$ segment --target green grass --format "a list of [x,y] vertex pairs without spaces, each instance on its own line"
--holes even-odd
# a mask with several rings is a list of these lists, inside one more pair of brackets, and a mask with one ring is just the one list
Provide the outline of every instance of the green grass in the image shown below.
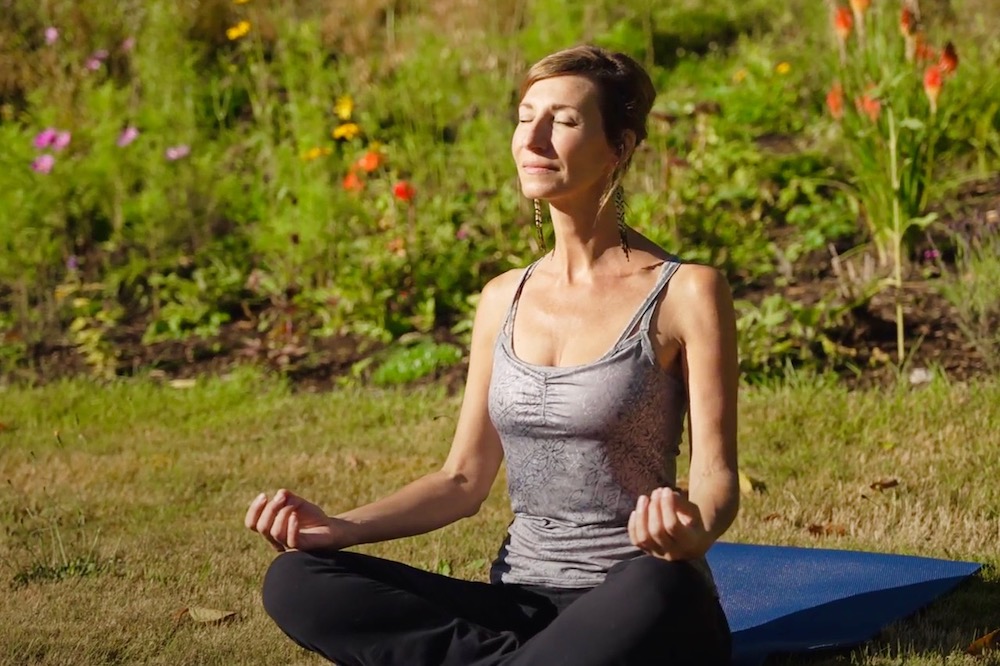
[[[374,498],[439,465],[448,447],[460,400],[435,387],[403,391],[347,390],[323,394],[294,393],[272,378],[240,371],[228,378],[200,380],[193,389],[181,390],[139,379],[102,386],[80,381],[30,389],[0,388],[0,579],[5,603],[0,604],[0,664],[145,663],[155,664],[320,663],[285,639],[260,607],[259,580],[272,555],[262,540],[241,527],[245,506],[256,493],[288,485],[334,512]],[[727,540],[872,550],[980,561],[986,565],[984,573],[916,618],[889,628],[879,640],[848,654],[775,662],[786,664],[998,664],[1000,659],[966,657],[962,651],[974,638],[1000,626],[1000,558],[997,554],[1000,526],[1000,379],[969,385],[937,381],[920,389],[862,393],[811,381],[781,388],[746,390],[742,397],[741,458],[744,469],[767,488],[744,498],[742,513]],[[364,550],[459,576],[483,579],[510,515],[501,481],[478,516],[429,535],[369,547]],[[173,613],[189,605],[237,611],[240,619],[220,626],[174,621]],[[900,485],[880,492],[869,487],[875,480],[896,478]],[[810,525],[829,526],[830,536],[811,535]]]

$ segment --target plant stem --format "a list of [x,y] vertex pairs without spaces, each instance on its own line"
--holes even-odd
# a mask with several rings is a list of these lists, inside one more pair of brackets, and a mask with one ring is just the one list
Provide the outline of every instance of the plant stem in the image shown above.
[[905,356],[904,325],[901,299],[902,281],[902,226],[899,193],[900,186],[897,162],[897,132],[891,107],[887,113],[889,133],[890,175],[893,194],[892,204],[893,226],[892,236],[894,264],[894,275],[893,279],[894,287],[895,313],[897,340],[897,358],[899,365],[903,364]]

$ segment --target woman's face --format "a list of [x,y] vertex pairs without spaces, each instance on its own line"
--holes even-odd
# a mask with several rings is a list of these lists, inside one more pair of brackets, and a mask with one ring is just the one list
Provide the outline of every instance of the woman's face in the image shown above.
[[536,81],[525,93],[518,110],[518,124],[513,134],[511,149],[517,167],[523,193],[528,198],[554,201],[574,196],[592,196],[599,199],[618,159],[616,152],[609,144],[604,132],[598,100],[598,89],[592,81],[582,76],[566,75]]

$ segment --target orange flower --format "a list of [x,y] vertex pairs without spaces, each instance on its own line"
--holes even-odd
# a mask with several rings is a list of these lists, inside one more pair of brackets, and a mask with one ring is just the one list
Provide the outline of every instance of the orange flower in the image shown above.
[[836,10],[834,17],[834,29],[839,41],[842,43],[846,41],[850,34],[853,26],[854,20],[851,11],[847,7],[839,6]]
[[361,192],[364,188],[364,183],[358,176],[356,172],[352,170],[347,174],[343,180],[343,188],[349,192]]
[[382,163],[382,156],[380,152],[372,150],[368,150],[356,163],[356,166],[367,173],[372,173],[380,167]]
[[955,72],[959,63],[957,52],[952,42],[948,40],[938,63],[938,67],[944,75],[948,75]]
[[415,195],[415,190],[409,182],[405,181],[398,181],[393,187],[393,194],[396,199],[408,203],[412,201]]
[[925,71],[923,83],[925,92],[929,100],[932,113],[936,113],[938,97],[939,97],[943,81],[943,75],[942,71],[938,65],[932,65]]
[[851,7],[855,15],[860,15],[867,11],[870,6],[870,0],[850,0]]
[[843,90],[842,85],[838,82],[833,85],[826,96],[826,101],[827,107],[832,117],[838,120],[842,118],[843,114]]
[[[866,114],[873,123],[877,121],[880,115],[881,108],[881,104],[878,98],[873,96],[866,92],[865,94],[855,100],[855,104],[858,112]],[[869,85],[867,89],[871,89],[875,86]]]

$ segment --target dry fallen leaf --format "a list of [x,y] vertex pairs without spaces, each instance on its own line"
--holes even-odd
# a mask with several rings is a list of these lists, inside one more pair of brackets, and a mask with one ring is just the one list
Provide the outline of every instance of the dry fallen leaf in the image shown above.
[[751,476],[743,471],[739,471],[738,475],[740,492],[745,495],[749,495],[755,492],[762,492],[766,491],[766,484],[761,480]]
[[966,651],[969,655],[980,656],[989,651],[1000,649],[1000,629],[991,632],[982,637],[977,639],[970,644]]
[[881,491],[898,486],[900,482],[894,478],[884,478],[875,481],[869,485],[871,489]]
[[198,623],[213,624],[219,624],[236,619],[237,615],[236,611],[231,611],[199,607],[195,606],[181,609],[177,611],[172,615],[175,622],[180,622],[187,616],[193,621]]
[[815,536],[843,536],[847,534],[847,529],[844,525],[838,524],[825,523],[821,524],[815,523],[808,525],[807,529],[809,533]]

